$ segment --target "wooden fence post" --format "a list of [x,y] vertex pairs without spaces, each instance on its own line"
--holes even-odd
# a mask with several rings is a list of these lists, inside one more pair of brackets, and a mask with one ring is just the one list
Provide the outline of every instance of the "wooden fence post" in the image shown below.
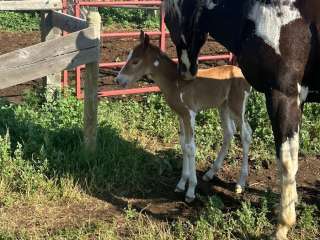
[[[54,39],[61,37],[62,33],[61,29],[58,28],[53,26],[52,17],[52,12],[41,12],[41,40],[42,42]],[[51,74],[45,77],[43,77],[43,87],[45,88],[46,92],[46,96],[47,100],[52,100],[57,93],[61,91],[61,72]]]
[[[86,64],[86,72],[85,76],[86,76],[84,84],[84,138],[85,150],[88,156],[94,156],[96,151],[97,139],[97,104],[98,106],[97,92],[98,88],[97,87],[99,71],[99,59],[96,60],[98,61]],[[97,8],[90,8],[88,14],[87,19],[89,27],[93,27],[95,29],[94,33],[94,37],[100,39],[100,34],[101,18]],[[97,46],[100,48],[100,45]]]

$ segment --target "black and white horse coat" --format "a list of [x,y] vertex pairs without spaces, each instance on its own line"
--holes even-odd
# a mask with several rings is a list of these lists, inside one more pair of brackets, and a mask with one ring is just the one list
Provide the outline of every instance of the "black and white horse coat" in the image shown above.
[[267,102],[267,107],[273,130],[275,142],[276,154],[279,168],[281,189],[281,200],[278,227],[276,233],[276,239],[287,239],[287,233],[289,229],[296,221],[295,206],[297,196],[295,176],[298,169],[299,127],[304,102],[320,102],[320,0],[164,0],[166,12],[166,23],[173,41],[176,45],[179,62],[179,71],[188,81],[197,73],[197,58],[208,33],[215,39],[236,55],[240,67],[246,78],[255,89],[265,94]]

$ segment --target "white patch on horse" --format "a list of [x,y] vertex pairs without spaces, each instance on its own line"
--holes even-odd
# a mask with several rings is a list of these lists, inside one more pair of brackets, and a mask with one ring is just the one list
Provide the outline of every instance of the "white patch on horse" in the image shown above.
[[181,38],[184,44],[187,44],[186,38],[185,38],[184,34],[181,34]]
[[215,8],[218,4],[216,4],[211,0],[206,0],[206,8],[209,10],[211,10]]
[[273,48],[277,54],[281,55],[279,44],[280,40],[281,31],[282,27],[297,19],[301,19],[301,15],[298,9],[293,6],[293,0],[287,0],[291,3],[284,5],[280,5],[276,7],[270,3],[269,5],[256,1],[249,14],[247,17],[255,23],[256,33],[257,36],[263,38],[264,42]]
[[297,99],[298,107],[300,107],[301,103],[305,102],[305,101],[307,97],[309,92],[309,88],[307,87],[302,86],[298,83],[297,85],[298,89],[298,95]]
[[188,56],[187,50],[183,49],[182,52],[181,56],[181,60],[185,65],[187,69],[187,71],[189,71],[191,64],[189,59]]
[[306,99],[308,95],[309,89],[308,87],[302,87],[301,89],[300,98],[301,102],[304,102]]
[[180,97],[182,104],[184,102],[183,99],[183,92],[180,92]]
[[158,67],[160,63],[159,64],[159,60],[155,60],[153,64],[155,67]]

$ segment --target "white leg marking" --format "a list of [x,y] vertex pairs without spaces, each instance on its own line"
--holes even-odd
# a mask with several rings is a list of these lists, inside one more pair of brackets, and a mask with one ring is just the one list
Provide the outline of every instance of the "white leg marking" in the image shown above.
[[218,154],[217,158],[214,162],[212,168],[207,171],[203,177],[204,182],[205,181],[210,181],[222,166],[224,160],[230,146],[231,141],[236,131],[234,124],[234,121],[231,119],[230,112],[229,108],[225,105],[219,111],[222,123],[224,134],[223,143],[221,148]]
[[180,143],[183,155],[183,156],[182,174],[180,180],[177,185],[175,191],[177,192],[181,192],[185,191],[185,187],[187,182],[190,175],[189,168],[189,162],[187,153],[186,149],[185,138],[185,127],[182,119],[181,118],[179,119],[180,125],[180,133],[179,135],[180,139]]
[[301,15],[299,11],[293,4],[295,0],[288,0],[289,4],[283,4],[280,0],[279,7],[272,4],[265,4],[260,1],[256,1],[254,5],[249,13],[248,18],[255,23],[256,31],[256,35],[264,40],[264,42],[273,48],[277,54],[281,55],[279,45],[281,30],[282,27],[297,19],[301,19]]
[[196,148],[194,136],[195,126],[195,121],[196,113],[190,110],[190,117],[191,121],[192,135],[191,139],[189,143],[186,143],[186,155],[188,156],[189,164],[189,173],[190,171],[189,183],[185,198],[186,202],[192,202],[195,198],[195,188],[197,184],[196,167],[195,158]]
[[186,72],[184,73],[184,77],[186,80],[190,80],[194,79],[191,73],[190,72],[190,68],[191,64],[188,56],[187,50],[183,49],[182,51],[181,58],[182,63],[184,64],[186,68]]
[[245,92],[245,95],[242,108],[241,124],[240,129],[241,127],[241,139],[243,151],[243,155],[242,166],[239,180],[238,180],[235,191],[239,194],[242,193],[246,184],[247,178],[249,173],[248,166],[248,159],[249,149],[252,137],[252,131],[250,126],[248,122],[246,121],[245,116],[246,106],[248,98],[250,94],[249,92]]
[[180,93],[180,99],[182,103],[184,102],[183,99],[183,95],[184,95],[182,91]]
[[187,50],[183,49],[182,51],[181,58],[182,61],[185,65],[187,69],[188,72],[189,70],[191,65],[188,55]]
[[281,193],[281,200],[280,219],[280,223],[277,230],[276,235],[277,239],[286,239],[289,228],[296,222],[295,204],[297,201],[297,196],[296,181],[295,177],[298,169],[298,161],[299,139],[299,130],[293,137],[286,140],[282,145],[280,149],[280,167]]
[[181,38],[184,44],[187,44],[186,38],[185,38],[184,34],[181,34]]

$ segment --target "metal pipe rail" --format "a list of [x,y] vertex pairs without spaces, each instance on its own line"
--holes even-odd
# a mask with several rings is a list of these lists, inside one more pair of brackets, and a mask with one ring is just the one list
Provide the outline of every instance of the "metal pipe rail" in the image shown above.
[[[145,31],[151,36],[155,36],[159,37],[159,46],[162,51],[166,51],[166,37],[170,35],[166,30],[164,19],[164,10],[162,6],[162,1],[155,1],[145,0],[135,1],[137,0],[127,1],[112,1],[108,0],[98,1],[86,1],[76,0],[74,6],[74,14],[76,17],[80,17],[80,8],[85,6],[98,7],[117,7],[124,6],[128,7],[132,6],[136,8],[157,7],[160,11],[160,27],[159,31]],[[102,91],[97,94],[101,97],[114,96],[118,95],[137,94],[153,92],[157,92],[160,91],[158,87],[145,87],[141,88],[137,88],[118,90],[112,90]],[[138,32],[107,32],[101,33],[101,38],[131,38],[138,37],[140,33]],[[230,52],[230,54],[217,55],[213,56],[200,56],[198,61],[205,61],[228,60],[231,64],[233,61],[233,56]],[[82,66],[75,68],[76,88],[76,94],[77,98],[82,98],[83,94],[81,90],[81,69],[84,67]],[[101,68],[107,68],[122,67],[126,62],[109,62],[107,63],[100,63],[99,66]],[[68,86],[68,74],[65,72],[63,76],[63,86]],[[66,6],[65,2],[62,6]],[[64,2],[67,0],[63,0]]]

